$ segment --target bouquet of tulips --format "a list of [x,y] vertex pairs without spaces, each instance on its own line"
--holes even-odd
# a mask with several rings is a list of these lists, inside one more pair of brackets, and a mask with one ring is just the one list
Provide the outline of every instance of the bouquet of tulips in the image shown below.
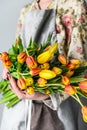
[[[16,79],[17,80],[17,84],[20,90],[25,91],[29,94],[33,94],[36,91],[40,92],[44,94],[48,94],[48,95],[60,92],[61,93],[65,93],[69,95],[75,99],[81,105],[81,109],[84,121],[87,122],[87,106],[84,106],[81,101],[79,97],[80,96],[87,98],[87,79],[85,76],[81,78],[82,77],[78,77],[79,75],[87,69],[87,67],[84,63],[84,65],[82,65],[80,60],[78,59],[71,59],[68,63],[66,57],[62,54],[59,53],[58,48],[58,43],[54,43],[51,45],[50,46],[51,35],[49,35],[48,39],[42,44],[36,44],[33,40],[32,42],[32,38],[30,39],[29,44],[26,49],[23,45],[20,36],[16,41],[16,43],[12,45],[8,52],[4,52],[0,53],[0,58],[3,64],[9,71],[10,75]],[[9,80],[3,80],[3,78],[0,82],[0,91],[2,94],[2,98],[0,102],[1,103],[7,103],[7,107],[9,108],[11,107],[20,101],[20,99],[13,93],[9,87]]]

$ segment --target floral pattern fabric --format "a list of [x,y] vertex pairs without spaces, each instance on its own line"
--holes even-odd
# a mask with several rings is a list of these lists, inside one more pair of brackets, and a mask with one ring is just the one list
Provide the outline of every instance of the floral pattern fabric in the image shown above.
[[[87,6],[85,1],[83,0],[58,0],[57,12],[56,19],[56,25],[57,37],[59,46],[59,50],[61,54],[62,53],[67,56],[67,59],[76,58],[78,58],[82,60],[82,62],[84,62],[86,57],[84,51],[85,50],[84,46],[86,46],[87,42]],[[24,19],[25,16],[29,11],[39,9],[37,3],[35,2],[30,5],[28,5],[22,9],[20,17],[18,23],[17,36],[20,35],[21,29]],[[53,2],[46,8],[49,9],[53,9],[55,4],[55,0],[53,0]]]

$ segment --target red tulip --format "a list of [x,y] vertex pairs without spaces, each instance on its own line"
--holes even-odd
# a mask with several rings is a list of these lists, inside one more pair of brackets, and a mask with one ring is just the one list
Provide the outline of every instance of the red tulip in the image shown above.
[[83,81],[79,83],[79,87],[83,92],[87,93],[87,80],[85,81]]
[[66,67],[70,69],[71,70],[75,69],[75,65],[71,63],[69,63]]
[[36,69],[32,69],[30,72],[31,75],[34,76],[38,75],[40,73],[41,69],[42,68],[34,68]]
[[32,56],[28,56],[26,59],[26,63],[27,65],[31,70],[37,68],[37,63],[34,57]]
[[70,85],[66,85],[65,88],[65,92],[70,95],[74,95],[76,93],[76,89],[72,86]]

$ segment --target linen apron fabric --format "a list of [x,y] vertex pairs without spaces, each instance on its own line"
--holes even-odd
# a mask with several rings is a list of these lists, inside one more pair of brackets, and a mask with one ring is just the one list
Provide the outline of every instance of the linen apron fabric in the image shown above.
[[[57,41],[56,32],[56,27],[55,29],[56,21],[56,9],[53,9],[49,10],[37,10],[29,12],[25,17],[23,25],[21,34],[22,40],[25,46],[27,46],[31,37],[32,37],[33,41],[35,41],[39,46],[39,43],[44,43],[50,34],[52,35],[51,43],[53,43]],[[42,102],[37,101],[33,101],[32,104],[31,113],[29,113],[29,118],[27,124],[28,124],[27,129],[28,130],[30,125],[30,130],[64,130],[63,125],[60,120],[59,120],[57,115],[57,111],[55,111],[51,109]],[[30,120],[30,116],[31,114],[31,118]]]

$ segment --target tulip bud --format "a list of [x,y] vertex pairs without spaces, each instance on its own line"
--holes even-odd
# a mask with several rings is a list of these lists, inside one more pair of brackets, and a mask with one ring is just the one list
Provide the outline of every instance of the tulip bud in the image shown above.
[[49,89],[45,89],[45,94],[49,95],[51,93]]
[[17,59],[19,63],[24,63],[26,60],[27,56],[26,52],[20,52],[22,53],[18,54]]
[[87,124],[87,106],[83,106],[81,110],[84,122],[86,122]]
[[67,61],[64,55],[62,54],[61,53],[58,57],[59,62],[64,65],[68,64],[67,63]]
[[37,68],[37,63],[34,57],[33,56],[29,56],[26,58],[26,62],[27,66],[31,69],[33,69]]
[[34,94],[35,91],[33,87],[29,87],[28,89],[27,87],[27,93],[30,94]]
[[45,49],[47,52],[51,47],[51,45],[48,45]]
[[8,61],[3,61],[3,65],[8,69],[10,68],[12,64],[11,60],[6,60]]
[[31,75],[34,76],[38,75],[40,73],[41,69],[42,68],[34,68],[36,69],[32,69],[30,72]]
[[39,74],[40,77],[46,79],[52,79],[52,78],[56,77],[56,75],[53,71],[49,70],[42,70]]
[[62,73],[62,69],[61,69],[57,67],[53,67],[52,70],[53,71],[57,74],[55,75],[58,75]]
[[64,90],[67,94],[72,95],[74,95],[76,93],[76,89],[72,86],[70,85],[66,85],[65,88],[65,90]]
[[26,83],[26,82],[23,78],[19,78],[17,81],[18,86],[21,90],[25,90],[27,88]]
[[73,59],[69,61],[72,62],[70,63],[77,65],[79,64],[80,66],[81,62],[79,59]]
[[83,92],[87,93],[87,81],[83,81],[79,83],[79,87]]
[[69,78],[74,74],[74,70],[73,70],[66,72],[66,76]]
[[49,61],[51,56],[51,53],[48,51],[46,51],[44,52],[39,55],[38,54],[37,61],[38,63],[43,64]]
[[41,69],[49,69],[50,67],[49,63],[45,63],[41,65]]
[[62,79],[62,83],[65,85],[69,85],[70,84],[70,80],[67,76],[63,76]]
[[70,69],[71,70],[75,69],[75,64],[69,63],[66,67]]
[[47,80],[42,78],[39,78],[38,80],[38,84],[40,87],[44,87],[47,82]]
[[2,53],[1,57],[2,55],[2,60],[9,60],[9,54],[6,52],[2,52]]
[[54,53],[53,54],[57,51],[58,45],[58,43],[53,43],[55,44],[51,45],[50,50],[49,48],[50,53]]
[[25,79],[26,83],[26,86],[31,86],[34,82],[33,78],[27,78]]

